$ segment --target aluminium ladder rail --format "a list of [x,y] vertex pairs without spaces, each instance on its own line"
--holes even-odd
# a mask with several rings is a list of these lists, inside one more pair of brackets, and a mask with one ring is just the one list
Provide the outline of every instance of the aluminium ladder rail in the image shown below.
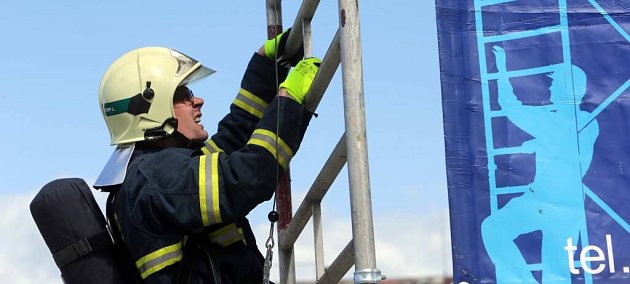
[[[342,136],[296,212],[295,217],[291,217],[290,183],[281,184],[278,189],[278,210],[281,217],[278,224],[280,283],[295,283],[295,274],[293,245],[312,215],[314,224],[316,275],[318,283],[337,283],[350,268],[355,264],[354,283],[376,283],[384,278],[376,267],[368,163],[363,85],[362,62],[358,8],[358,0],[339,0],[340,26],[325,55],[304,103],[305,107],[311,111],[315,111],[339,65],[342,64],[342,74],[344,101],[345,132]],[[328,269],[324,269],[320,203],[340,171],[347,162],[348,167],[352,220],[353,237]],[[310,23],[320,0],[304,0],[292,27],[292,32],[287,40],[287,54],[295,53],[300,46],[300,42],[304,42],[305,56],[312,56]],[[282,31],[281,0],[266,0],[268,39]]]

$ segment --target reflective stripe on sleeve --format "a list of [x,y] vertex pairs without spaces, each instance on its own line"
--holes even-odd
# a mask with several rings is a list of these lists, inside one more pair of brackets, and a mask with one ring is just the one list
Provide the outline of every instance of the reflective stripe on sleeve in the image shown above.
[[140,273],[142,278],[145,279],[150,275],[160,270],[181,260],[183,254],[182,245],[181,241],[177,243],[157,250],[137,260],[135,264],[138,269]]
[[211,139],[209,139],[203,144],[205,144],[204,147],[201,148],[201,151],[206,155],[213,153],[222,152],[224,151]]
[[[283,168],[287,169],[288,165],[294,154],[290,147],[279,137],[274,133],[270,131],[262,129],[256,129],[248,142],[248,144],[258,145],[264,148],[272,154]],[[276,154],[276,149],[279,151]]]
[[238,94],[233,103],[244,110],[253,115],[259,118],[261,118],[264,112],[268,105],[265,101],[252,93],[242,88],[241,88]]
[[240,241],[244,241],[244,234],[242,229],[237,227],[235,223],[232,223],[227,225],[208,234],[208,238],[209,238],[211,242],[219,245],[225,247]]
[[[218,157],[220,153],[213,153],[209,156],[205,155],[199,156],[199,197],[201,218],[203,226],[208,226],[212,224],[221,223],[220,209],[219,204]],[[205,159],[210,156],[210,162],[208,163]]]

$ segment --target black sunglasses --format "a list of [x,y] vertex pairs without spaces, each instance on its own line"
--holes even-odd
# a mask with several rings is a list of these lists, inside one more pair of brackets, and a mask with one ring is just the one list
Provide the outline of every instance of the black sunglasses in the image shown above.
[[194,97],[195,99],[193,92],[185,86],[180,86],[176,89],[173,100],[175,102],[187,102],[194,103]]

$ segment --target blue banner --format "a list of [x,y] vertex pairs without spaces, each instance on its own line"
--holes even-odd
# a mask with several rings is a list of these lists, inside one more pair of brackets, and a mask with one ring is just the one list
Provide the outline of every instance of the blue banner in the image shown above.
[[630,0],[520,0],[436,0],[446,151],[446,158],[455,283],[630,283],[630,90]]

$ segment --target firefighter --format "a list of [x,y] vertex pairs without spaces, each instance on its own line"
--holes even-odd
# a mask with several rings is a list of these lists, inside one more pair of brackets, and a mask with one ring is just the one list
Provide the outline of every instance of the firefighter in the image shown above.
[[[147,47],[130,51],[115,61],[104,74],[99,91],[99,103],[113,143],[117,147],[95,184],[96,188],[111,192],[108,201],[108,214],[112,228],[121,239],[129,259],[144,283],[261,283],[263,276],[263,259],[246,216],[255,206],[271,198],[277,185],[278,177],[283,174],[298,149],[312,115],[302,104],[320,64],[317,58],[302,59],[300,54],[288,57],[283,53],[288,31],[268,41],[252,56],[241,82],[241,87],[226,116],[218,123],[218,132],[210,137],[201,121],[204,99],[193,94],[189,84],[215,72],[180,51],[162,47]],[[274,63],[279,56],[295,66],[290,74],[288,65]]]

